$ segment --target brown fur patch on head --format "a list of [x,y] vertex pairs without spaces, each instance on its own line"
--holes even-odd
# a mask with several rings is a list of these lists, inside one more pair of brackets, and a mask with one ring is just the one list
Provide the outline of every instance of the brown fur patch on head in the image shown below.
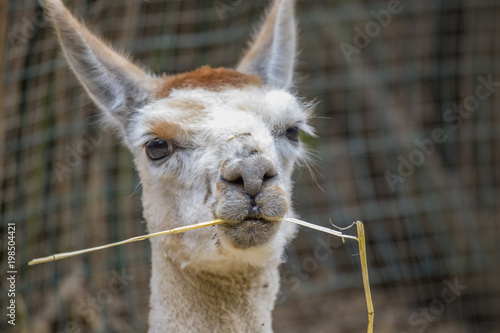
[[242,88],[246,86],[261,86],[262,82],[259,76],[244,74],[237,71],[225,68],[212,68],[208,66],[204,66],[193,71],[173,76],[164,76],[160,78],[159,87],[156,93],[156,98],[163,98],[168,97],[172,90],[177,89],[193,89],[200,88],[212,91],[219,91],[232,88]]
[[166,106],[173,109],[180,110],[180,112],[177,112],[175,118],[175,122],[179,124],[188,126],[195,123],[205,120],[207,115],[206,109],[204,105],[197,101],[193,99],[185,99],[171,98],[167,99]]
[[173,99],[168,102],[168,106],[186,111],[203,111],[206,107],[196,101],[191,99]]
[[168,140],[174,139],[188,134],[186,129],[177,124],[174,124],[163,119],[158,120],[148,124],[152,134],[157,137]]

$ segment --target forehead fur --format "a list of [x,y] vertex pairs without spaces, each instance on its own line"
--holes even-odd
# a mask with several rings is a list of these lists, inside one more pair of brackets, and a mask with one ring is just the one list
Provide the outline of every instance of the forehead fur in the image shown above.
[[173,76],[164,76],[160,78],[159,87],[156,93],[156,99],[164,98],[169,96],[172,90],[177,89],[193,89],[200,88],[211,91],[220,91],[225,89],[238,88],[242,88],[246,86],[261,86],[262,82],[259,76],[244,74],[237,71],[225,68],[212,68],[208,66],[204,66],[193,71]]
[[177,138],[181,136],[190,134],[190,131],[177,124],[168,121],[164,119],[159,119],[149,124],[150,134],[164,139],[173,139]]

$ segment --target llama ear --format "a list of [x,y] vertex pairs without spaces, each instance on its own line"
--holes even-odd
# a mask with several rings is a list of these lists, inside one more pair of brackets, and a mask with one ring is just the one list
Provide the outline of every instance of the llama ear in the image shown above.
[[238,71],[249,74],[256,74],[260,76],[265,83],[281,88],[288,88],[292,85],[295,58],[296,54],[296,26],[294,14],[294,0],[275,0],[262,26],[256,35],[248,50],[237,66]]
[[41,0],[51,21],[54,25],[64,53],[70,66],[92,99],[103,111],[112,124],[125,134],[128,122],[133,115],[136,109],[147,103],[154,89],[154,78],[149,75],[109,47],[88,31],[83,25],[79,23],[65,7],[60,0]]

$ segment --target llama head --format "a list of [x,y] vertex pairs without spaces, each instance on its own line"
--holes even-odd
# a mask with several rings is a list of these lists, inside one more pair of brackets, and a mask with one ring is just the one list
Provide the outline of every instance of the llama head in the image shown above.
[[142,183],[144,213],[150,233],[216,218],[225,219],[228,223],[172,236],[152,239],[153,247],[181,265],[204,269],[230,269],[250,265],[264,265],[270,260],[279,260],[284,246],[294,233],[294,226],[282,222],[284,218],[293,215],[291,204],[292,181],[291,176],[295,163],[306,156],[299,138],[300,130],[311,133],[312,129],[307,125],[309,107],[287,91],[291,87],[296,44],[296,35],[292,1],[276,0],[249,49],[235,69],[203,67],[194,71],[178,75],[157,77],[142,70],[99,40],[74,19],[59,0],[45,0],[44,4],[53,22],[68,62],[87,92],[103,112],[108,123],[114,127],[132,153]]

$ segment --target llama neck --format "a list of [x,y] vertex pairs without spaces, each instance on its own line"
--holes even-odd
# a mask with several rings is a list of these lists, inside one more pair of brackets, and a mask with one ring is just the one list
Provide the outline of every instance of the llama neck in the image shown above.
[[229,274],[219,275],[213,273],[196,271],[190,268],[181,268],[167,257],[161,247],[161,243],[152,241],[152,268],[149,328],[149,333],[168,332],[272,332],[271,321],[271,314],[279,285],[278,263],[273,263],[263,268],[249,268]]

